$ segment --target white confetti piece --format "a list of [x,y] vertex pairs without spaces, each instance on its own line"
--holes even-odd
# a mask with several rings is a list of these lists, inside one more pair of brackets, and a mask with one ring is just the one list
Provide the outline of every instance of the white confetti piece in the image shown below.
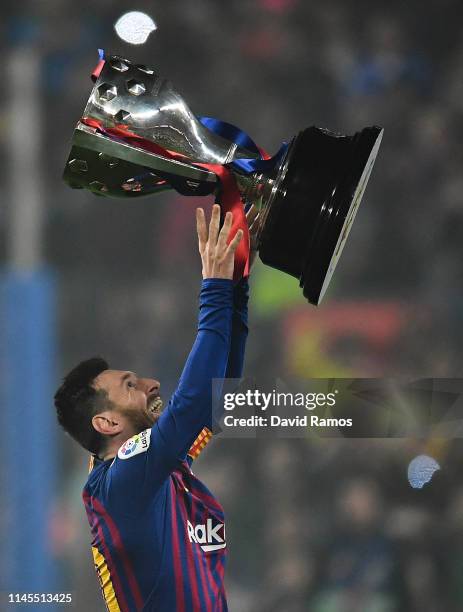
[[412,487],[421,489],[426,484],[430,482],[435,472],[440,469],[440,466],[435,459],[427,455],[419,455],[411,461],[408,467],[408,479]]
[[145,43],[151,32],[157,29],[156,24],[150,16],[142,12],[136,11],[133,11],[126,13],[119,18],[114,27],[119,37],[126,42],[137,45]]

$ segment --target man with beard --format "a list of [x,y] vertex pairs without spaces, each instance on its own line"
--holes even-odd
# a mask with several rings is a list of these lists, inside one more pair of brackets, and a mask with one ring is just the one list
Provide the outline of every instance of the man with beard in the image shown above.
[[[112,370],[104,360],[96,357],[83,362],[67,375],[55,396],[58,419],[63,428],[93,455],[91,470],[83,492],[83,497],[92,534],[92,553],[106,605],[109,611],[216,612],[227,610],[224,582],[226,547],[223,509],[208,489],[191,471],[191,464],[212,435],[212,378],[241,377],[247,331],[248,279],[242,279],[235,287],[232,282],[236,249],[242,237],[241,229],[229,241],[233,215],[228,212],[220,229],[220,208],[215,205],[208,230],[203,209],[197,209],[197,227],[203,278],[200,296],[198,333],[175,392],[163,411],[158,380],[139,377],[134,372]],[[257,213],[253,209],[248,215],[251,237],[255,235]]]

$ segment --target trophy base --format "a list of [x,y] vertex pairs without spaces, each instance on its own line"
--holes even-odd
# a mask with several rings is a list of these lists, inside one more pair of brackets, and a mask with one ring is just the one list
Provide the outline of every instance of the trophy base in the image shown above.
[[259,256],[264,263],[298,278],[304,295],[310,303],[317,305],[321,302],[347,238],[361,200],[378,152],[383,133],[381,128],[374,126],[366,128],[352,136],[340,136],[323,129],[311,127],[300,132],[292,141],[278,171],[265,211],[265,220],[260,234]]

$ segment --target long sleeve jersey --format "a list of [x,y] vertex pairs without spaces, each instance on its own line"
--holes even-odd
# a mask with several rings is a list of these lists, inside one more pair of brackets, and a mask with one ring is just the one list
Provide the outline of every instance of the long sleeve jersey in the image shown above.
[[232,281],[221,279],[203,280],[201,291],[198,333],[175,392],[156,423],[125,442],[114,459],[95,461],[83,491],[83,497],[92,534],[92,552],[106,606],[111,611],[196,612],[225,612],[227,608],[224,581],[226,554],[225,520],[222,507],[205,485],[193,473],[190,465],[211,437],[212,403],[212,379],[241,377],[247,331],[247,280],[242,280],[234,289]]

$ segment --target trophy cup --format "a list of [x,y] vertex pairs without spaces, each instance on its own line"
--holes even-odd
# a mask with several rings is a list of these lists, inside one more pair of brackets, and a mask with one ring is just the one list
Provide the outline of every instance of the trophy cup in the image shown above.
[[384,131],[378,126],[366,127],[352,136],[336,134],[322,128],[310,127],[301,131],[271,159],[264,155],[248,136],[235,127],[217,120],[196,117],[169,81],[150,68],[117,56],[106,57],[100,51],[100,61],[93,74],[94,86],[84,112],[74,131],[71,151],[64,170],[64,179],[72,188],[85,188],[100,196],[137,197],[173,188],[181,194],[196,196],[214,194],[221,205],[231,197],[235,211],[241,211],[241,222],[246,224],[243,208],[253,204],[259,208],[258,249],[261,262],[298,278],[307,301],[315,305],[319,304],[327,288],[347,238],[375,161]]

